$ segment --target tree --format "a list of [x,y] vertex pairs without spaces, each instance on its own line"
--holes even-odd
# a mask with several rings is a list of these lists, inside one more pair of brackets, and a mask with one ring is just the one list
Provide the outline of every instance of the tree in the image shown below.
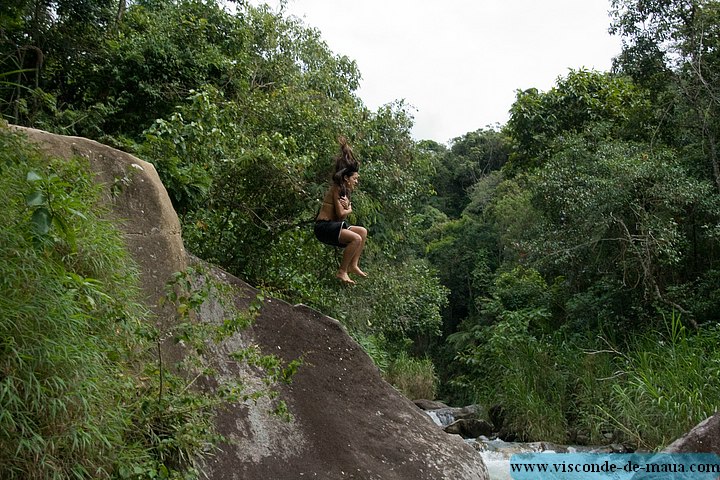
[[638,307],[650,313],[655,306],[683,312],[687,321],[692,321],[692,305],[671,300],[668,292],[673,286],[695,281],[704,269],[713,267],[717,259],[713,256],[706,257],[704,266],[700,266],[697,254],[716,242],[712,229],[698,229],[699,225],[712,225],[719,217],[718,202],[708,182],[694,179],[671,150],[658,149],[652,150],[641,144],[614,142],[601,144],[597,150],[589,150],[581,143],[570,143],[528,179],[534,206],[542,215],[531,235],[515,238],[516,245],[526,253],[528,262],[549,278],[562,275],[566,280],[571,294],[579,293],[599,282],[614,282],[623,286],[624,290],[636,292],[637,306],[626,305],[627,309]]
[[619,60],[619,66],[635,76],[641,81],[656,77],[658,72],[669,70],[674,73],[675,79],[671,85],[678,97],[674,109],[679,121],[687,130],[685,145],[691,148],[693,156],[701,162],[704,175],[711,177],[720,192],[720,164],[717,147],[720,130],[720,55],[719,51],[720,43],[720,3],[714,0],[686,0],[656,1],[612,0],[613,31],[623,37],[623,54]]
[[58,101],[67,103],[78,100],[82,86],[77,74],[90,68],[106,55],[104,37],[115,25],[117,5],[115,0],[90,1],[86,0],[46,0],[42,1],[12,0],[3,3],[0,12],[3,28],[0,34],[0,72],[15,72],[12,87],[3,91],[0,112],[15,123],[28,124],[39,119],[43,110],[58,108]]
[[469,201],[468,190],[483,177],[491,172],[499,169],[506,163],[509,153],[509,142],[502,132],[494,130],[485,130],[481,129],[453,139],[449,150],[439,157],[438,169],[432,180],[438,197],[433,200],[433,204],[442,211],[453,218],[458,218]]
[[507,171],[516,172],[540,166],[569,135],[578,134],[594,137],[598,140],[612,138],[632,140],[641,140],[650,138],[654,118],[647,92],[633,84],[630,79],[608,73],[580,70],[571,72],[564,78],[559,79],[555,87],[547,92],[539,92],[536,88],[517,92],[516,100],[511,108],[509,120],[506,129],[514,144]]

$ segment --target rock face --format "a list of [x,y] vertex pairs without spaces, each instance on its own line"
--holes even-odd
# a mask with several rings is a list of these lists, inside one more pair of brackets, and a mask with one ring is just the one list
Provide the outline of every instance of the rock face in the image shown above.
[[[290,423],[272,415],[266,402],[227,405],[218,412],[218,428],[230,441],[205,464],[205,474],[211,479],[284,480],[309,478],[333,480],[347,478],[370,480],[487,480],[487,471],[479,455],[457,436],[445,434],[429,417],[382,379],[379,372],[370,359],[337,321],[301,305],[293,306],[279,300],[268,299],[253,327],[209,349],[208,360],[218,370],[220,378],[240,378],[249,386],[262,384],[261,375],[247,365],[230,360],[227,355],[241,347],[258,344],[264,353],[277,355],[287,360],[302,358],[304,362],[291,384],[278,389],[294,418]],[[193,264],[202,266],[205,277],[233,287],[237,307],[247,306],[256,294],[255,290],[237,278],[187,255],[183,247],[178,219],[153,166],[137,158],[86,139],[54,135],[36,130],[18,128],[51,155],[67,158],[78,155],[88,158],[98,180],[107,186],[108,200],[126,236],[129,249],[142,271],[141,278],[148,303],[158,315],[161,323],[172,321],[172,316],[157,305],[171,274]],[[209,302],[199,312],[200,321],[219,322],[227,314],[219,303]],[[112,194],[112,186],[121,187],[117,195]]]
[[[265,303],[258,321],[244,334],[216,347],[212,357],[219,360],[234,349],[253,343],[260,344],[265,352],[277,354],[287,360],[302,358],[304,363],[291,384],[279,389],[295,419],[288,423],[267,413],[268,404],[230,406],[222,412],[219,424],[221,432],[233,440],[233,445],[221,447],[226,451],[209,462],[206,471],[212,479],[300,479],[304,478],[382,480],[487,479],[486,469],[480,456],[458,436],[448,435],[435,425],[429,417],[382,379],[376,366],[337,321],[302,305],[293,306],[272,298]],[[212,275],[245,291],[244,298],[252,298],[255,291],[223,271],[213,268]],[[243,365],[220,363],[214,365],[223,375],[248,377],[249,373]],[[222,310],[210,307],[202,315],[206,321],[217,321]]]
[[699,424],[689,432],[672,443],[664,449],[664,453],[711,453],[720,454],[720,414],[716,413]]

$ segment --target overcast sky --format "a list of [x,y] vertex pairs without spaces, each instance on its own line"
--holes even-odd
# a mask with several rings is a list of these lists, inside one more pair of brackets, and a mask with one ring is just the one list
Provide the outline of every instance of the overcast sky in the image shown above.
[[[306,25],[319,29],[332,52],[356,60],[362,77],[359,95],[367,107],[373,110],[395,100],[405,100],[412,108],[415,124],[412,135],[417,139],[430,139],[443,143],[468,132],[506,122],[516,91],[533,87],[545,91],[553,87],[558,77],[565,76],[570,69],[586,68],[607,71],[620,49],[620,39],[609,34],[608,0],[287,0],[284,14],[298,16]],[[258,1],[253,4],[268,3],[275,11],[280,7],[278,0]]]

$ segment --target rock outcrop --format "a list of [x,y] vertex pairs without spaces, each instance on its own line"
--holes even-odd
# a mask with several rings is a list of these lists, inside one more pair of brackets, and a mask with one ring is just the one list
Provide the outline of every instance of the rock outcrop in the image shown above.
[[720,455],[720,412],[715,414],[701,422],[689,432],[666,447],[663,451],[665,453],[714,453]]
[[[486,480],[487,471],[479,455],[457,436],[445,434],[430,418],[383,380],[371,360],[337,321],[302,305],[293,306],[275,299],[267,299],[253,327],[209,349],[208,360],[218,371],[220,377],[241,378],[248,386],[261,385],[261,374],[244,364],[229,360],[228,353],[250,345],[259,345],[265,353],[278,355],[286,360],[302,358],[304,362],[291,384],[278,389],[294,418],[290,423],[269,413],[269,405],[263,402],[228,405],[218,411],[218,429],[231,441],[206,463],[205,473],[211,479],[284,480],[309,478],[333,480],[347,478],[370,480]],[[171,275],[191,264],[202,265],[205,277],[232,286],[238,306],[248,305],[258,292],[238,279],[185,253],[177,216],[153,166],[133,156],[83,138],[59,136],[36,130],[13,127],[22,131],[50,155],[60,157],[85,156],[99,180],[107,187],[107,196],[119,224],[125,233],[129,250],[142,270],[141,279],[148,304],[163,323],[173,321],[170,312],[164,312],[158,302]],[[225,312],[219,303],[210,302],[199,311],[200,321],[216,322],[224,318]]]

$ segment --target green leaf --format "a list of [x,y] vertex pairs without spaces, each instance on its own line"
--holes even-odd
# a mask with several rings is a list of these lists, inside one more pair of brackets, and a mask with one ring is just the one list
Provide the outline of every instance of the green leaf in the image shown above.
[[37,190],[31,193],[26,196],[26,205],[29,207],[35,207],[40,206],[45,204],[46,198],[42,191]]
[[32,223],[34,232],[40,235],[45,235],[49,232],[51,224],[52,217],[49,211],[45,208],[39,208],[32,214]]
[[34,171],[29,171],[27,174],[26,180],[29,182],[34,182],[42,180],[42,178],[39,174]]
[[87,220],[87,218],[82,212],[75,209],[69,208],[68,210],[74,215],[79,217],[83,219],[83,220]]

